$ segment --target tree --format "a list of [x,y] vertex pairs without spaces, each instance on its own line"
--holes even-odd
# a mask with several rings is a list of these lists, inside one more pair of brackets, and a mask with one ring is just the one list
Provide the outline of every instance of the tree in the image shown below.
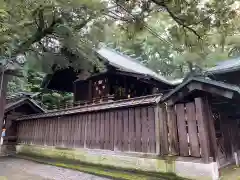
[[239,11],[235,8],[238,2],[231,0],[194,1],[176,0],[169,1],[155,0],[142,0],[130,1],[119,0],[114,2],[120,7],[121,11],[118,11],[122,18],[122,23],[118,23],[118,27],[123,31],[119,37],[115,32],[113,39],[117,38],[114,42],[114,46],[125,50],[130,47],[129,53],[139,56],[145,59],[144,63],[159,70],[162,74],[177,77],[181,76],[185,73],[195,69],[214,65],[217,61],[225,60],[239,55]]
[[52,90],[43,89],[41,88],[41,84],[45,75],[45,74],[33,71],[34,70],[28,70],[27,75],[25,78],[14,77],[9,83],[8,86],[8,94],[11,95],[15,93],[23,92],[27,92],[40,93],[32,98],[39,103],[39,105],[43,106],[45,108],[50,110],[51,109],[63,107],[67,105],[68,104],[73,102],[73,97],[72,93],[61,92],[57,92]]

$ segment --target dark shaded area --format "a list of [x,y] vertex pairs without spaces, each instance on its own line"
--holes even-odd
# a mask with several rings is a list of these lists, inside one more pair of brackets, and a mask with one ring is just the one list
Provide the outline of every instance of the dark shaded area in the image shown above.
[[41,86],[42,88],[46,88],[48,89],[60,91],[67,92],[73,92],[73,83],[77,78],[77,74],[74,70],[73,68],[65,68],[67,69],[63,69],[55,71],[53,74],[49,74],[45,77]]

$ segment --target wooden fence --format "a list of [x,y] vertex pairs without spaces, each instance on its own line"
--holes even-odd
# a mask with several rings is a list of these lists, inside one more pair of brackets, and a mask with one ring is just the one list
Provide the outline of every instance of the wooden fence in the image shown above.
[[105,111],[82,113],[73,115],[69,115],[57,117],[44,118],[32,120],[25,120],[20,122],[18,126],[18,137],[19,143],[32,144],[78,148],[105,149],[119,151],[130,151],[151,153],[155,153],[155,140],[154,107],[150,106],[145,107],[137,107],[114,110],[110,111],[110,110]]
[[18,143],[54,146],[60,146],[72,148],[106,149],[106,150],[130,152],[139,152],[163,155],[189,156],[203,158],[207,161],[210,156],[210,150],[208,125],[209,116],[204,108],[204,102],[200,99],[195,99],[195,101],[183,104],[178,104],[172,107],[162,106],[154,103],[148,104],[105,109],[97,111],[84,111],[82,110],[77,113],[61,115],[51,114],[53,115],[42,115],[33,118],[33,116],[21,118],[17,121],[18,131]]

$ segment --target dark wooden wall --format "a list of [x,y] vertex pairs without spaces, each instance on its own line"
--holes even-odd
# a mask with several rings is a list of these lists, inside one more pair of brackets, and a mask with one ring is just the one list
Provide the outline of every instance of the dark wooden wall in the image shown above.
[[152,94],[154,88],[156,88],[156,85],[149,83],[150,81],[142,80],[144,79],[141,80],[136,77],[129,76],[121,74],[117,74],[112,72],[108,72],[106,73],[100,74],[87,79],[87,80],[76,81],[74,84],[74,97],[75,101],[87,101],[91,102],[97,99],[101,99],[104,100],[107,96],[111,95],[114,97],[113,100],[125,99],[143,96],[150,95]]
[[205,101],[200,98],[196,98],[193,102],[177,104],[173,106],[170,106],[165,108],[163,107],[159,109],[159,127],[159,137],[160,152],[164,155],[170,154],[172,155],[186,157],[197,157],[202,158],[205,162],[209,162],[209,158],[215,156],[214,153],[211,153],[211,149],[213,148],[211,144],[212,138],[210,130],[213,126],[211,115],[207,105]]
[[68,147],[73,148],[105,149],[114,151],[135,152],[141,152],[159,155],[172,155],[177,156],[202,158],[207,163],[210,157],[214,156],[212,144],[212,137],[211,130],[212,124],[210,112],[207,107],[208,107],[202,99],[198,98],[191,102],[183,104],[179,104],[169,107],[164,106],[164,104],[156,105],[142,105],[120,108],[111,108],[107,110],[83,112],[72,115],[45,117],[36,119],[18,120],[18,143]]
[[136,152],[155,153],[155,135],[154,112],[154,107],[150,106],[144,107],[137,107],[107,111],[103,111],[71,115],[59,117],[55,117],[32,120],[29,120],[18,122],[18,143],[57,146],[62,146],[72,148],[79,148],[77,147],[96,149],[106,149],[118,151],[129,151]]

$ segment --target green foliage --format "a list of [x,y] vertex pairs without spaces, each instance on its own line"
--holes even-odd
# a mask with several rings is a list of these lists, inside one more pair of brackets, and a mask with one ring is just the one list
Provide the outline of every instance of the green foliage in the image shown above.
[[30,92],[39,93],[38,95],[34,97],[34,101],[35,100],[46,109],[51,109],[58,108],[66,106],[67,103],[72,103],[73,101],[73,97],[71,93],[57,92],[40,88],[40,86],[42,82],[45,75],[45,74],[33,71],[34,70],[29,70],[26,77],[25,78],[21,78],[15,77],[8,83],[8,91],[9,95],[20,92]]
[[[131,54],[142,57],[144,63],[156,71],[164,75],[174,77],[181,77],[189,71],[193,70],[194,66],[201,67],[207,67],[215,65],[219,61],[226,60],[233,57],[238,57],[240,52],[239,19],[239,2],[232,0],[222,0],[200,1],[189,0],[191,1],[179,0],[166,1],[158,0],[137,0],[130,3],[127,1],[115,1],[115,3],[122,7],[123,23],[118,23],[112,33],[113,35],[107,38],[107,42],[115,42],[112,46],[127,51]],[[132,21],[126,21],[129,17]]]
[[[97,0],[67,0],[69,1],[57,0],[40,1],[34,0],[0,0],[0,55],[14,57],[22,53],[26,59],[25,67],[27,71],[31,70],[48,73],[56,69],[52,69],[53,64],[57,64],[56,68],[62,68],[68,66],[72,66],[76,69],[86,69],[91,72],[93,71],[93,65],[97,66],[101,71],[104,67],[95,55],[94,50],[102,42],[127,54],[139,59],[142,63],[159,73],[170,78],[182,77],[187,73],[194,70],[194,67],[207,67],[215,65],[217,62],[240,55],[240,36],[239,31],[240,27],[239,8],[238,10],[239,2],[232,0],[211,0],[207,1],[193,0],[173,0],[169,1],[161,0],[132,0],[134,1],[120,0],[105,1]],[[10,92],[24,89],[38,93],[42,76],[35,73],[34,77],[29,77],[36,80],[21,80],[18,78],[14,78],[14,82],[10,82],[9,87]],[[54,106],[59,106],[69,96],[65,94],[56,94],[45,90],[41,100],[50,107]]]

